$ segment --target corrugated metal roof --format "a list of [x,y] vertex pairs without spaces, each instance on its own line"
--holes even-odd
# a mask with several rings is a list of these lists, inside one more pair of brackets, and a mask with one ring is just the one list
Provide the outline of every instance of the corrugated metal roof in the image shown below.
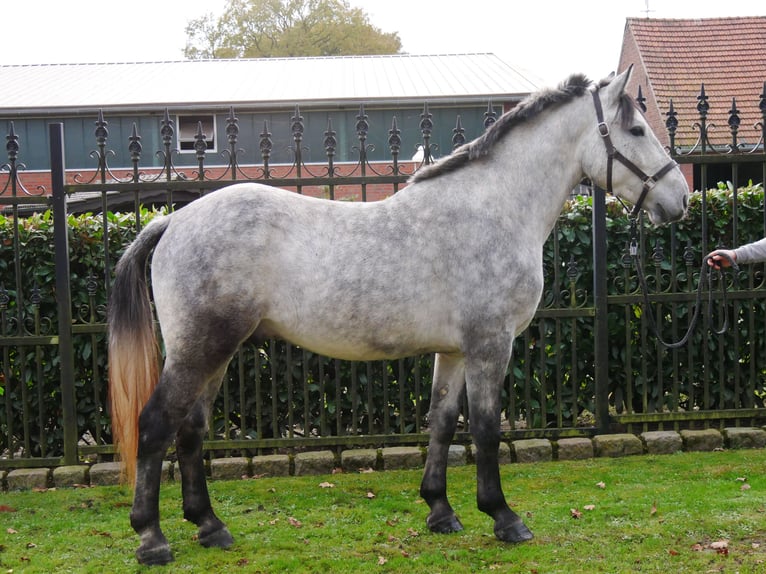
[[522,97],[538,89],[539,80],[514,68],[493,54],[478,54],[357,56],[337,57],[175,61],[157,62],[25,65],[0,66],[0,111],[7,114],[39,112],[89,110],[98,108],[131,110],[152,107],[211,107],[231,104],[250,107],[269,107],[286,104],[328,104],[346,100],[366,102],[402,102],[417,100],[462,102],[490,97],[508,98]]

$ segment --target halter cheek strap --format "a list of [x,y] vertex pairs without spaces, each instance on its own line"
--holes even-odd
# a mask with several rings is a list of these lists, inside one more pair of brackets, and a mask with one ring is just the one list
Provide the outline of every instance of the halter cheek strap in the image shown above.
[[630,215],[634,218],[637,217],[646,196],[661,178],[678,165],[675,161],[671,160],[653,175],[648,175],[616,149],[611,139],[609,127],[605,120],[598,90],[594,89],[592,93],[598,123],[597,128],[606,148],[607,154],[607,193],[613,194],[612,182],[613,162],[617,160],[633,173],[640,178],[643,184],[641,193]]

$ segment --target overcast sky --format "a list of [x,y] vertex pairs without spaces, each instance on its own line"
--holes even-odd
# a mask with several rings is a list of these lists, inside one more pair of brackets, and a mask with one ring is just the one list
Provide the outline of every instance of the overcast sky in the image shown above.
[[[740,16],[766,16],[766,2],[762,0],[647,0],[627,0],[475,0],[459,1],[437,0],[348,0],[350,4],[365,9],[372,24],[386,32],[398,32],[406,53],[425,54],[493,52],[513,66],[532,73],[546,84],[553,84],[574,72],[584,72],[595,80],[605,76],[617,67],[626,17],[648,16],[655,18],[674,18]],[[30,64],[183,60],[186,22],[209,12],[220,14],[226,2],[222,0],[25,0],[4,11],[0,64]]]

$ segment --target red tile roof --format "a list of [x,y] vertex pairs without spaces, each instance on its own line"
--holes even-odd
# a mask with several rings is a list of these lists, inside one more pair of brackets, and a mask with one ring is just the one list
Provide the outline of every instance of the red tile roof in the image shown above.
[[671,98],[679,119],[676,145],[692,146],[698,135],[692,126],[700,117],[697,110],[698,96],[703,83],[709,104],[708,121],[716,125],[710,133],[710,140],[717,145],[731,142],[731,133],[728,126],[729,112],[734,96],[741,121],[738,138],[753,144],[758,141],[761,131],[753,128],[754,124],[764,121],[758,106],[766,78],[766,17],[731,17],[704,19],[667,19],[627,18],[620,61],[620,71],[632,63],[637,66],[631,82],[636,88],[640,83],[649,108],[647,115],[658,136],[667,143],[665,117]]

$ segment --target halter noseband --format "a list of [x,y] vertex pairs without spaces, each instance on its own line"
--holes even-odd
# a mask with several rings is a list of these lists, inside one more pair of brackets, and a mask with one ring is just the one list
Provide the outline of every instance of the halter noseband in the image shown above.
[[617,160],[642,180],[643,185],[641,193],[630,215],[632,219],[636,218],[648,193],[663,176],[678,165],[674,160],[670,161],[652,176],[648,175],[616,149],[612,142],[608,125],[605,121],[598,89],[593,89],[592,94],[598,123],[597,128],[604,142],[608,156],[607,165],[607,193],[613,194],[612,183],[613,160]]

